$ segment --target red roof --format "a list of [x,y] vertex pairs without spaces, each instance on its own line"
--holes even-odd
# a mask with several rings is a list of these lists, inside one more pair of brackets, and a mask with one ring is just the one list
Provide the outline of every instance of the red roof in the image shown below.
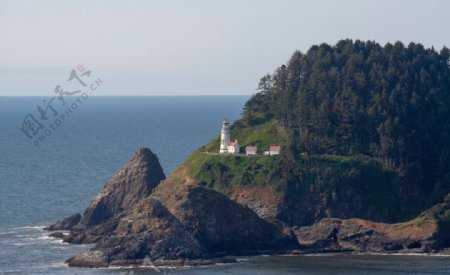
[[281,146],[270,146],[270,149],[268,150],[273,151],[280,151],[281,150]]
[[255,151],[256,152],[257,151],[257,147],[255,146],[246,146],[246,151]]
[[234,146],[238,143],[236,139],[234,142],[231,142],[227,145],[230,146]]
[[223,122],[223,124],[229,124],[228,120],[227,119],[226,117]]

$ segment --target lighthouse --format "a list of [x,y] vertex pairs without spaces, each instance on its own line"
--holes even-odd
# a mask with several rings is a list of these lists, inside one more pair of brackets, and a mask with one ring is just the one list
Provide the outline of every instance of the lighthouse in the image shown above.
[[228,146],[230,142],[230,136],[229,123],[227,119],[225,118],[222,124],[221,134],[220,147],[220,151],[218,151],[222,154],[223,153],[228,153]]

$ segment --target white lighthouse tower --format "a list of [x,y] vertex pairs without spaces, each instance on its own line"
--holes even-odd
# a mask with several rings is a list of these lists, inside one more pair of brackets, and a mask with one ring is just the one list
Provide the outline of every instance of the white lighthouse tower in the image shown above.
[[223,123],[222,124],[221,134],[220,147],[220,153],[228,153],[228,146],[230,142],[230,136],[229,123],[227,119],[224,119]]

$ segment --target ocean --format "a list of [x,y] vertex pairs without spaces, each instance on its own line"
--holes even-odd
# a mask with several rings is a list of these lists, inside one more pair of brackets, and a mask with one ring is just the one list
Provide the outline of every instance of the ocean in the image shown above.
[[189,267],[173,269],[136,269],[118,268],[96,269],[69,268],[64,264],[64,260],[90,247],[89,245],[70,245],[48,236],[42,227],[77,212],[82,212],[92,198],[121,166],[125,164],[138,148],[147,147],[157,154],[166,175],[170,174],[178,165],[196,149],[219,134],[221,122],[225,117],[232,121],[239,118],[247,96],[213,96],[171,97],[150,97],[103,97],[67,98],[64,103],[57,98],[49,104],[51,97],[0,97],[0,274],[248,274],[394,274],[398,273],[419,274],[450,274],[450,257],[442,256],[410,255],[356,255],[346,254],[240,257],[238,263],[201,267]]

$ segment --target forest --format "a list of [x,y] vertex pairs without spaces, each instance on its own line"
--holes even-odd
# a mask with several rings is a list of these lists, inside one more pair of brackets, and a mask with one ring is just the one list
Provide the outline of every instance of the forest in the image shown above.
[[439,51],[416,43],[411,43],[407,46],[400,42],[383,46],[373,41],[343,40],[332,46],[327,44],[314,45],[305,53],[295,51],[289,61],[275,70],[274,74],[268,74],[260,79],[258,90],[245,105],[242,119],[238,123],[238,127],[250,127],[275,119],[290,135],[284,154],[288,165],[294,166],[302,154],[326,154],[348,156],[368,156],[382,162],[384,167],[398,171],[415,191],[438,191],[436,195],[442,196],[450,191],[450,84],[449,49],[445,47]]

